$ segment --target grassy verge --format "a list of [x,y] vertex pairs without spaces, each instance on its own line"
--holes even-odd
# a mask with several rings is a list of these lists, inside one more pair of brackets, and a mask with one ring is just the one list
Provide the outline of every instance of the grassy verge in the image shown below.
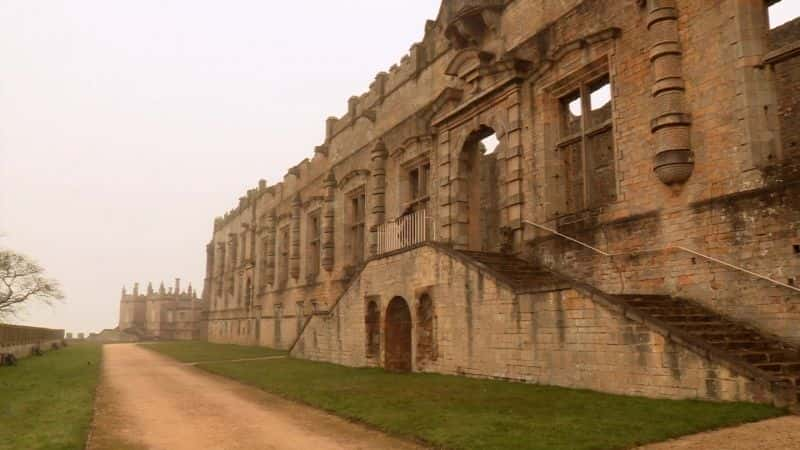
[[101,346],[93,344],[78,344],[56,351],[51,351],[40,357],[31,357],[20,360],[17,366],[0,368],[0,449],[5,450],[29,449],[34,450],[71,450],[84,448],[90,426],[95,389],[99,378],[101,354]]
[[263,347],[244,346],[224,344],[214,344],[194,341],[190,342],[185,341],[181,342],[164,342],[141,344],[141,345],[154,350],[178,360],[182,362],[205,362],[268,357],[279,356],[286,356],[287,352],[279,350],[275,350]]
[[[247,383],[267,391],[363,422],[393,434],[421,439],[437,446],[455,449],[624,449],[707,430],[784,415],[781,410],[757,404],[658,400],[605,394],[590,391],[430,374],[391,374],[378,369],[357,369],[293,359],[279,359],[230,363],[200,364],[203,369]],[[213,344],[204,344],[211,352],[218,353]]]

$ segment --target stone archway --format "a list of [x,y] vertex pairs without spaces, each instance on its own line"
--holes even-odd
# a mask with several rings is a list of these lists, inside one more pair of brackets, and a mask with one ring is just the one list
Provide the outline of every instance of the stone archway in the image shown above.
[[459,178],[468,181],[459,196],[459,203],[464,210],[459,216],[466,221],[466,249],[473,251],[497,251],[500,243],[499,234],[501,204],[500,206],[498,187],[499,169],[496,148],[490,149],[486,148],[484,144],[487,140],[496,136],[495,130],[487,126],[482,126],[477,130],[471,133],[464,143],[459,156]]
[[401,297],[395,297],[389,304],[386,314],[385,325],[385,358],[384,367],[389,371],[407,372],[412,370],[412,323],[410,310],[406,301]]

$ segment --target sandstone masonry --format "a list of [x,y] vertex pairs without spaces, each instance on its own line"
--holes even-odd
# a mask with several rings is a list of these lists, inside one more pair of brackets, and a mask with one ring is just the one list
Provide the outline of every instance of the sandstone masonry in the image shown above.
[[241,197],[237,207],[216,220],[208,248],[205,288],[209,340],[290,348],[295,356],[350,365],[502,378],[648,396],[796,403],[800,375],[800,289],[800,152],[797,114],[800,95],[800,20],[770,30],[766,9],[774,0],[444,0],[438,18],[425,24],[425,35],[395,67],[378,74],[366,93],[350,98],[346,115],[327,119],[325,141],[273,186],[264,181]]

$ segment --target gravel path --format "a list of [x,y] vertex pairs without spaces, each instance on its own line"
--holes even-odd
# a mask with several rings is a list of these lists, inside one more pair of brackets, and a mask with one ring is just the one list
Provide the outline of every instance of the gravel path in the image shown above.
[[104,346],[103,377],[98,393],[95,420],[89,446],[90,450],[142,450],[147,449],[194,450],[327,449],[415,449],[420,448],[412,443],[392,438],[381,433],[305,406],[297,404],[175,361],[133,344]]
[[740,426],[721,430],[697,434],[666,442],[642,447],[638,450],[785,450],[800,449],[800,416],[789,416]]

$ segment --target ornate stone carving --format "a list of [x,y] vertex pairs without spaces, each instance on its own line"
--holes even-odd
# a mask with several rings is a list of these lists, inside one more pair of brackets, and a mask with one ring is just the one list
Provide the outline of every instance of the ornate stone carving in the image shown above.
[[445,35],[455,49],[461,49],[472,47],[480,48],[496,54],[500,54],[502,44],[499,38],[500,18],[507,2],[503,0],[452,0],[443,2],[442,9],[442,16],[445,29]]
[[333,270],[334,265],[335,243],[334,239],[335,223],[335,202],[337,183],[334,172],[330,171],[324,182],[324,188],[326,192],[325,207],[322,223],[322,267],[329,272]]
[[267,235],[266,238],[266,251],[265,270],[264,274],[265,280],[265,285],[273,286],[275,278],[275,263],[276,249],[275,245],[276,239],[276,218],[273,210],[266,218],[265,225]]
[[372,188],[372,221],[370,225],[370,255],[377,255],[377,227],[385,222],[385,204],[386,182],[386,164],[388,156],[388,152],[383,141],[379,140],[375,145],[371,152],[373,185]]
[[291,278],[298,279],[300,275],[300,240],[302,201],[299,193],[294,199],[292,206],[291,237],[290,272]]

